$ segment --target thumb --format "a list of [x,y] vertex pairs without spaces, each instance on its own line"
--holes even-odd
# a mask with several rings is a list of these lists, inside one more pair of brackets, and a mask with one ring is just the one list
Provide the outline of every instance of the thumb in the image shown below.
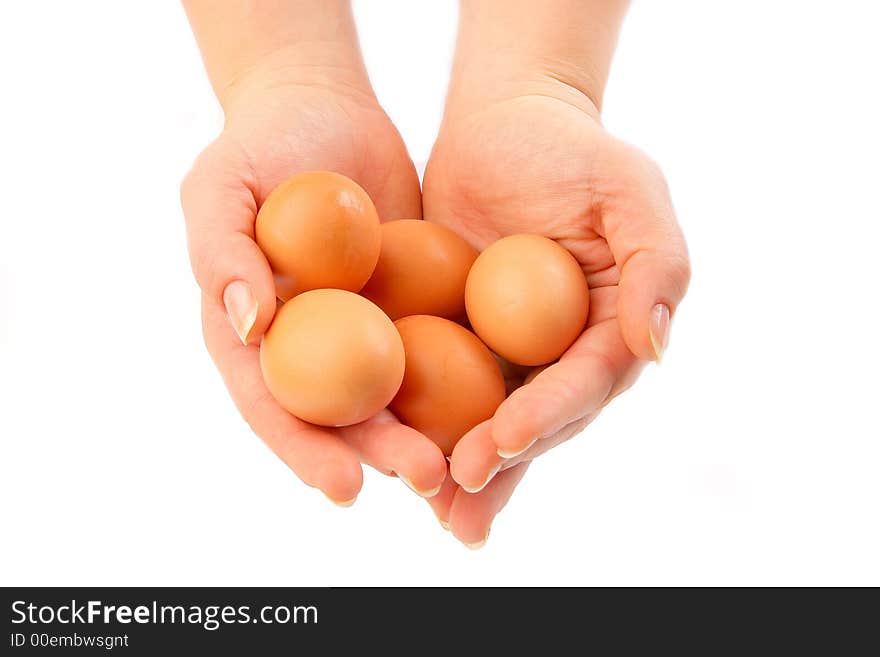
[[606,238],[620,272],[617,307],[619,323],[625,343],[633,354],[642,359],[659,361],[668,343],[671,318],[686,292],[690,278],[690,264],[685,239],[676,220],[666,183],[658,167],[644,155],[626,146],[626,154],[613,169],[619,182],[615,193],[607,196],[603,204],[603,221]]
[[207,298],[225,307],[231,326],[245,345],[258,340],[270,324],[276,308],[276,296],[271,268],[254,239],[254,225],[257,207],[246,172],[250,171],[245,159],[235,157],[218,140],[201,154],[181,184],[181,201],[186,221],[190,260],[197,281]]

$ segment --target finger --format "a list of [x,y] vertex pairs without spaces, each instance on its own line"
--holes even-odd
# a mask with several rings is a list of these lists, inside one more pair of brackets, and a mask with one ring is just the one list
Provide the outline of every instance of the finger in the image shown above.
[[633,147],[622,146],[618,157],[612,159],[610,174],[620,187],[602,201],[602,219],[604,234],[620,271],[618,312],[624,340],[634,354],[645,360],[660,360],[668,342],[670,320],[687,289],[690,278],[690,265],[685,239],[676,220],[668,189],[659,168]]
[[500,469],[504,462],[503,458],[498,455],[497,447],[492,439],[492,418],[476,426],[463,436],[454,447],[450,462],[450,475],[467,493],[476,493],[483,489]]
[[361,461],[386,474],[394,473],[408,486],[420,496],[428,498],[435,496],[439,491],[447,473],[447,462],[442,451],[435,443],[416,430],[402,424],[389,411],[385,410],[365,422],[339,430],[340,437],[359,454]]
[[253,183],[246,178],[247,165],[243,155],[239,161],[226,143],[216,141],[200,155],[181,185],[181,202],[186,220],[188,244],[193,272],[204,294],[225,308],[227,313],[227,331],[230,324],[243,344],[258,342],[274,316],[276,293],[270,265],[254,240],[254,225],[257,207],[252,191]]
[[240,412],[256,434],[308,485],[318,488],[335,503],[345,506],[353,503],[362,485],[362,469],[356,452],[332,432],[297,419],[278,405],[264,384],[259,363],[259,349],[255,346],[243,346],[228,330],[228,325],[223,307],[203,294],[203,329],[207,346]]
[[453,453],[450,468],[450,474],[466,492],[475,493],[484,489],[498,473],[504,471],[524,462],[530,461],[577,435],[600,414],[598,410],[573,422],[546,438],[539,440],[518,456],[508,459],[498,456],[495,444],[491,437],[490,420],[479,425],[460,440]]
[[450,530],[449,517],[452,504],[456,493],[460,488],[456,483],[451,476],[447,475],[445,478],[440,490],[435,496],[427,499],[427,501],[441,525],[445,530]]
[[581,433],[585,428],[589,424],[602,412],[598,410],[567,425],[549,437],[540,440],[535,443],[527,450],[518,456],[511,459],[505,459],[501,467],[501,471],[517,465],[523,462],[529,462]]
[[[469,492],[476,492],[486,485],[501,467],[505,468],[528,459],[518,458],[512,461],[498,455],[489,436],[488,423],[483,423],[487,426],[479,426],[460,440],[456,447],[459,457],[454,453],[450,470],[454,478]],[[607,285],[591,289],[590,313],[587,325],[591,326],[616,317],[617,285]],[[525,374],[525,378],[512,385],[508,385],[508,396],[521,385],[529,384],[553,363],[533,368],[521,368],[518,373],[518,380]],[[500,362],[506,362],[496,356]]]
[[492,426],[492,437],[502,458],[512,458],[522,453],[538,440],[552,435],[568,424],[598,409],[611,397],[632,384],[640,371],[641,364],[624,343],[617,321],[612,318],[588,328],[559,361],[537,375],[533,381],[516,390],[496,410]]
[[471,549],[479,549],[486,543],[492,523],[497,515],[506,504],[512,495],[514,490],[528,468],[529,463],[522,463],[497,475],[489,485],[479,493],[471,494],[460,489],[456,492],[450,511],[450,526],[455,537]]

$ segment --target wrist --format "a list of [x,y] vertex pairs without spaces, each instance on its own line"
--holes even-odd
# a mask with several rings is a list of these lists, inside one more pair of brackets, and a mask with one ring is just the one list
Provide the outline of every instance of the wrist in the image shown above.
[[226,112],[230,106],[242,103],[250,93],[263,94],[271,90],[297,86],[350,90],[355,93],[373,95],[359,48],[355,24],[349,0],[287,0],[283,3],[260,0],[236,1],[217,3],[210,0],[184,0],[184,5],[201,51],[207,72],[216,95]]
[[288,44],[270,53],[264,54],[257,62],[241,70],[221,86],[215,87],[216,94],[227,118],[252,104],[255,99],[278,96],[289,96],[308,91],[337,95],[364,103],[376,102],[376,98],[356,45],[331,42],[311,42],[306,44]]
[[601,108],[603,94],[618,33],[628,2],[624,0],[544,0],[540,3],[524,0],[508,0],[503,3],[492,3],[481,0],[461,0],[459,32],[453,69],[449,110],[456,110],[459,102],[481,104],[491,103],[521,94],[546,95],[568,102],[597,118]]
[[475,113],[493,105],[525,97],[544,97],[558,100],[574,107],[595,120],[599,121],[603,87],[598,86],[569,67],[556,62],[520,57],[508,58],[503,62],[490,63],[489,59],[463,56],[469,63],[465,66],[459,67],[452,76],[446,103],[445,120]]

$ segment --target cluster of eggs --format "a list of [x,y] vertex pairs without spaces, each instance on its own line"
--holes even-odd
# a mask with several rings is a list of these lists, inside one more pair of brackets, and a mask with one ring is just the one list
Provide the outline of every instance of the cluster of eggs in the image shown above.
[[502,238],[480,253],[453,231],[422,219],[381,222],[368,194],[352,180],[333,172],[310,172],[297,175],[275,188],[260,208],[255,227],[256,240],[273,268],[278,298],[283,302],[263,339],[260,354],[262,372],[269,391],[286,410],[305,421],[324,426],[345,426],[364,421],[388,406],[398,419],[432,439],[448,455],[467,430],[492,416],[507,394],[498,356],[512,363],[531,367],[555,361],[582,332],[588,314],[589,292],[582,270],[572,255],[556,242],[541,236],[521,234]]

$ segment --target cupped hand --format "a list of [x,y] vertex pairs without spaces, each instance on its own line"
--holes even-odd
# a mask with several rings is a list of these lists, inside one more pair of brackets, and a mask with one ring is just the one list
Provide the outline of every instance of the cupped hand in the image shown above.
[[543,81],[539,93],[509,94],[478,105],[459,100],[448,103],[446,116],[426,171],[423,194],[424,218],[449,226],[481,250],[506,234],[538,233],[556,240],[573,254],[582,267],[590,287],[590,313],[585,331],[560,359],[513,392],[491,418],[468,433],[458,443],[451,458],[451,479],[431,502],[435,512],[465,544],[482,544],[494,517],[507,500],[532,459],[578,434],[615,396],[633,384],[646,361],[659,360],[668,341],[670,320],[687,289],[690,273],[686,244],[676,221],[666,184],[658,167],[641,152],[607,134],[599,120],[599,113],[588,98],[561,82]]
[[295,418],[277,404],[263,382],[259,361],[259,342],[275,313],[276,297],[271,268],[253,238],[257,209],[274,187],[295,173],[311,170],[332,170],[348,176],[364,187],[375,203],[382,220],[422,217],[418,177],[400,136],[376,100],[368,82],[339,81],[306,68],[302,75],[287,67],[282,84],[268,74],[238,80],[225,98],[226,123],[222,134],[200,155],[180,187],[193,269],[202,291],[203,333],[208,348],[240,412],[254,431],[306,484],[319,488],[333,501],[344,506],[354,501],[362,485],[362,462],[400,478],[423,497],[434,495],[446,476],[447,464],[442,452],[426,437],[400,423],[386,410],[362,424],[338,429],[321,428]]

